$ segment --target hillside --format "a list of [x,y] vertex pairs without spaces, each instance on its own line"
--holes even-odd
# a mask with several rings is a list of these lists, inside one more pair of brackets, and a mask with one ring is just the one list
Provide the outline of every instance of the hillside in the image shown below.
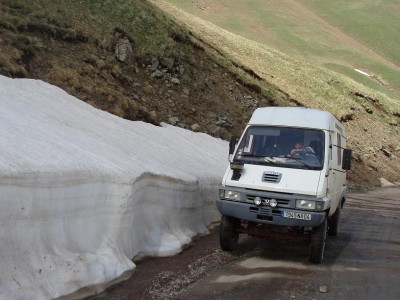
[[[279,1],[273,0],[267,1],[257,0],[247,1],[199,0],[193,1],[167,0],[171,3],[200,18],[247,39],[255,41],[273,48],[290,56],[322,66],[347,76],[359,82],[390,96],[400,98],[400,57],[397,50],[400,46],[398,35],[400,28],[397,16],[400,12],[400,6],[396,0],[387,0],[379,2],[367,1],[362,2],[341,0],[337,1]],[[366,71],[371,76],[360,75],[355,69]]]
[[329,110],[346,123],[349,133],[349,146],[354,149],[354,167],[349,176],[354,183],[378,185],[380,176],[392,181],[400,181],[400,152],[399,137],[400,103],[386,94],[371,90],[362,85],[342,76],[304,61],[294,59],[274,49],[239,37],[172,7],[165,2],[129,1],[50,1],[46,0],[22,1],[0,0],[1,17],[0,24],[0,74],[12,77],[37,78],[59,86],[71,94],[98,108],[108,111],[129,120],[141,120],[155,124],[163,122],[227,139],[233,134],[239,134],[254,109],[259,106],[280,105],[301,105]]

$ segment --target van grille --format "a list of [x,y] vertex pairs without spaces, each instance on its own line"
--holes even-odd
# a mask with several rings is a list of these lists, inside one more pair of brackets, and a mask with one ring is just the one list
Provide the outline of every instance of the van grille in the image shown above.
[[[278,204],[278,206],[283,207],[289,207],[290,205],[290,200],[286,199],[280,199],[274,198],[277,200]],[[253,202],[256,195],[247,195],[247,199]],[[271,197],[267,198],[268,197],[261,197],[261,199],[263,203],[266,202],[267,199],[271,199]]]
[[282,175],[281,173],[269,171],[267,171],[263,173],[262,180],[263,182],[278,183],[280,182]]

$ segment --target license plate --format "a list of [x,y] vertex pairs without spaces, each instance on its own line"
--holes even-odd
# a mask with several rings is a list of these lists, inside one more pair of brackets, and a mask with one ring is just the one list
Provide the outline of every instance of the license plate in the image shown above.
[[293,212],[282,211],[281,214],[282,217],[295,219],[310,220],[311,220],[311,214],[309,214]]

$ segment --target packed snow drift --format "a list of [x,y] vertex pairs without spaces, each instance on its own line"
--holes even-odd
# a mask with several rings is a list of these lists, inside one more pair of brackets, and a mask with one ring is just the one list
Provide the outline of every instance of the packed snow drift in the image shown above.
[[37,80],[12,79],[0,75],[0,299],[50,299],[70,294],[79,290],[92,293],[101,290],[111,282],[129,276],[136,267],[131,259],[138,256],[151,255],[163,256],[176,254],[194,235],[206,232],[209,224],[219,218],[214,201],[217,196],[217,189],[226,167],[228,147],[226,142],[201,133],[197,133],[164,124],[160,127],[145,123],[128,121],[92,107],[58,88]]

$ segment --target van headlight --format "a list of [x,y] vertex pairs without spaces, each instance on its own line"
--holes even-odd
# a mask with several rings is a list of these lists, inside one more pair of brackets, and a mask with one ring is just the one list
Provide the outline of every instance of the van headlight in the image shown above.
[[300,200],[296,200],[296,208],[305,210],[309,210],[322,211],[324,207],[324,202],[320,201],[310,200],[306,200],[302,199]]
[[241,201],[241,193],[239,192],[227,190],[221,189],[219,191],[219,197],[222,199],[228,199],[234,201]]

